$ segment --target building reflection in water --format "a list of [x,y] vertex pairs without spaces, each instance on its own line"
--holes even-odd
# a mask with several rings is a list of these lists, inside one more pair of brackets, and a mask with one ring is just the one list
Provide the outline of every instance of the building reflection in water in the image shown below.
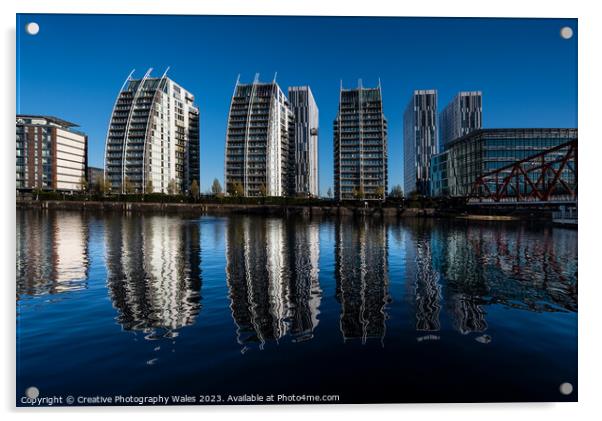
[[[445,295],[444,299],[446,307],[452,318],[454,329],[464,335],[475,332],[484,332],[488,327],[485,317],[482,296],[487,294],[484,271],[475,253],[463,232],[456,229],[452,229],[444,231],[435,228],[430,234],[433,253],[433,264],[446,280]],[[460,276],[449,276],[454,273],[461,274]]]
[[[396,229],[398,237],[405,243],[406,261],[406,275],[415,296],[416,330],[420,332],[435,332],[441,330],[440,315],[443,308],[451,318],[454,329],[462,334],[487,332],[486,309],[488,305],[499,304],[532,311],[577,311],[577,252],[572,245],[576,243],[576,231],[546,227],[536,227],[532,232],[527,225],[499,225],[493,228],[490,224],[476,223],[459,224],[446,221],[417,220],[404,222]],[[439,339],[438,335],[429,334],[418,339]]]
[[441,328],[440,320],[441,304],[442,299],[441,292],[440,275],[433,265],[433,260],[437,254],[439,244],[431,241],[432,226],[428,220],[415,220],[412,224],[403,227],[408,231],[404,237],[406,256],[405,261],[406,279],[414,297],[415,303],[415,326],[417,331],[422,333],[418,340],[436,340],[440,337],[434,332],[439,332]]
[[495,298],[495,302],[500,302],[506,305],[534,311],[577,311],[577,251],[574,245],[577,241],[577,230],[544,227],[532,233],[526,225],[495,230],[480,225],[468,227],[465,234],[471,249],[478,258],[480,265],[486,269],[488,294]]
[[304,220],[269,218],[258,218],[242,216],[229,218],[227,228],[226,273],[232,316],[236,325],[237,340],[243,347],[241,352],[246,352],[252,344],[258,344],[261,350],[267,341],[277,341],[289,333],[293,341],[301,341],[311,339],[318,322],[318,318],[321,293],[318,282],[319,236],[318,225]]
[[86,216],[77,212],[36,212],[25,210],[17,210],[16,217],[16,254],[17,298],[23,295],[31,295],[54,294],[63,292],[80,290],[86,288],[89,268],[89,257],[88,244],[89,230]]
[[351,339],[360,339],[363,345],[369,338],[379,338],[383,343],[386,332],[387,305],[390,301],[389,293],[388,268],[388,248],[386,227],[382,222],[366,218],[361,220],[351,221],[340,219],[336,222],[335,270],[336,288],[336,296],[341,305],[340,327],[344,340]]
[[322,291],[319,284],[319,226],[315,223],[308,224],[301,219],[297,219],[292,223],[287,224],[288,237],[288,250],[291,251],[288,255],[291,269],[290,274],[290,289],[289,293],[292,312],[290,319],[291,334],[294,342],[301,342],[313,338],[313,332],[319,322],[318,317]]
[[485,332],[488,327],[486,319],[486,305],[499,304],[531,311],[577,311],[577,250],[567,245],[576,243],[576,231],[550,228],[540,228],[532,234],[527,226],[521,225],[498,226],[494,229],[486,224],[469,224],[462,226],[454,226],[444,231],[440,229],[433,230],[432,243],[441,245],[433,264],[446,280],[445,301],[453,318],[455,329],[463,334]]
[[118,215],[107,219],[105,223],[106,263],[108,274],[107,283],[111,300],[118,312],[117,321],[126,331],[142,331],[146,339],[175,338],[179,329],[193,324],[200,310],[200,293],[202,281],[200,266],[200,228],[197,222],[188,222],[178,217],[167,217]]

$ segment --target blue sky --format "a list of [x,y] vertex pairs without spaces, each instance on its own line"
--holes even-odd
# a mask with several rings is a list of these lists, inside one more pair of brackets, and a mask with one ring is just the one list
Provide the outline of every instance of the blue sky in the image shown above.
[[[201,111],[201,187],[205,192],[216,177],[223,183],[223,157],[228,108],[237,75],[241,75],[241,82],[251,82],[256,72],[263,81],[271,81],[277,71],[277,80],[284,91],[291,85],[310,85],[320,110],[319,162],[321,194],[333,184],[333,152],[332,123],[337,111],[339,86],[354,87],[360,77],[365,87],[375,86],[381,78],[385,114],[389,122],[389,185],[403,184],[403,111],[414,89],[438,89],[440,111],[459,90],[482,90],[484,127],[577,127],[577,19],[374,18],[88,15],[17,15],[17,113],[53,115],[77,123],[89,136],[89,165],[102,166],[105,136],[113,104],[123,82],[131,70],[140,78],[150,66],[158,76],[170,65],[169,76],[194,94]],[[26,35],[24,27],[31,20],[40,24],[40,33],[35,36]],[[567,41],[560,36],[562,26],[570,26],[576,35]]]

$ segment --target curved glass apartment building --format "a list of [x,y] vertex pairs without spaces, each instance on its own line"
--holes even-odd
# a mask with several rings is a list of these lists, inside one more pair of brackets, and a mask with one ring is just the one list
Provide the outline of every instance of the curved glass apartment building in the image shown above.
[[231,102],[228,120],[225,157],[225,177],[226,191],[231,194],[241,194],[245,196],[285,196],[290,192],[289,163],[291,159],[289,146],[291,142],[290,135],[294,118],[285,95],[276,82],[260,83],[257,76],[252,84],[241,84],[237,81]]
[[175,194],[187,192],[195,179],[199,183],[200,162],[199,157],[199,110],[194,104],[194,96],[165,75],[159,78],[150,76],[153,69],[149,69],[141,79],[133,79],[131,73],[122,87],[115,102],[107,135],[105,150],[105,176],[113,192],[128,193],[144,193],[159,192]]

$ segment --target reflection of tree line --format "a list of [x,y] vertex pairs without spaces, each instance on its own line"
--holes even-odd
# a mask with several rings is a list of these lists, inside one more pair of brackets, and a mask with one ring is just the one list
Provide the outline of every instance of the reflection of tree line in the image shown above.
[[186,223],[177,218],[134,216],[119,216],[106,220],[105,228],[107,281],[110,296],[118,313],[117,320],[125,330],[144,331],[148,338],[177,336],[177,329],[193,324],[200,309],[200,290],[202,281],[200,267],[200,236],[198,223]]
[[88,225],[86,219],[82,214],[76,213],[37,212],[22,210],[17,210],[16,219],[17,224],[16,251],[17,297],[24,295],[31,295],[52,294],[82,289],[86,287],[89,265],[88,240]]
[[317,325],[321,292],[318,281],[319,235],[318,226],[303,220],[262,219],[246,217],[232,217],[229,222],[227,230],[227,259],[226,270],[232,313],[237,329],[237,338],[239,343],[244,346],[243,351],[252,343],[259,343],[260,348],[269,340],[278,340],[288,333],[296,342],[313,338],[313,331]]

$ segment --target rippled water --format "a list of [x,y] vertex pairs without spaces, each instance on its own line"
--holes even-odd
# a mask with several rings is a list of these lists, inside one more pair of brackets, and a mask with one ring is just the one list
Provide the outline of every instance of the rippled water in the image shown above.
[[[256,216],[203,217],[27,211],[17,209],[17,395],[31,385],[40,388],[40,395],[115,395],[284,393],[340,395],[340,402],[412,402],[577,400],[577,230],[517,224],[438,220],[269,218]],[[561,396],[558,387],[565,381],[576,386],[572,396]]]

